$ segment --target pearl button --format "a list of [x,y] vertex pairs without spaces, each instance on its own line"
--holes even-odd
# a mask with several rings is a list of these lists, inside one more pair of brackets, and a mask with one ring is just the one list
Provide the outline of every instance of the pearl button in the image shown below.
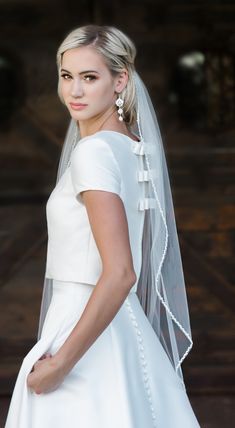
[[142,370],[144,386],[145,388],[149,403],[151,412],[152,412],[153,427],[157,426],[155,422],[156,417],[154,412],[154,408],[152,404],[151,391],[149,385],[149,381],[147,367],[146,358],[144,352],[145,349],[143,345],[143,340],[141,332],[138,327],[138,323],[137,323],[135,315],[129,301],[126,301],[126,303],[131,321],[136,332],[138,343],[139,352],[139,356],[141,361]]

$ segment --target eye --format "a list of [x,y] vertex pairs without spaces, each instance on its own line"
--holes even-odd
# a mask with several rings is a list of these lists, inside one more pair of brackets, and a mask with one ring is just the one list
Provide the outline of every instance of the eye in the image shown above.
[[61,77],[66,80],[70,80],[71,78],[72,77],[68,74],[66,73],[62,73],[64,74],[61,74]]
[[92,75],[84,75],[84,80],[89,81],[95,80],[96,78],[96,76]]

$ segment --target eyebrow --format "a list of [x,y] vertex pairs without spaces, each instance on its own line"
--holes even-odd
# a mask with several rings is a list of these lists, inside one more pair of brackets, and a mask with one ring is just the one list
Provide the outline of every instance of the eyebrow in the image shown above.
[[[93,70],[85,70],[87,71],[80,72],[79,75],[81,75],[89,73],[94,73],[99,74],[97,71]],[[71,72],[69,72],[69,71],[65,69],[61,69],[61,72],[65,72],[71,74]]]

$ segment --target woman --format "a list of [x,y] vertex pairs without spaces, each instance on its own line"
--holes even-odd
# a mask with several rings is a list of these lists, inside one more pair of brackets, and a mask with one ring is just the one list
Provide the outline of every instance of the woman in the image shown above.
[[53,424],[58,428],[121,428],[141,428],[160,427],[165,428],[200,427],[190,405],[183,382],[181,363],[192,347],[192,343],[183,275],[167,171],[160,133],[148,93],[134,68],[135,46],[127,36],[115,28],[88,25],[75,30],[68,35],[59,48],[57,56],[59,79],[58,93],[71,114],[71,122],[66,138],[59,167],[57,183],[47,203],[48,241],[47,262],[38,341],[25,358],[17,379],[5,428],[49,428]]

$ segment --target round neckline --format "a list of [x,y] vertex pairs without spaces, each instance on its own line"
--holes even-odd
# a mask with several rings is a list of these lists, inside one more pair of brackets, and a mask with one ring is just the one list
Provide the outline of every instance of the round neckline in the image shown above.
[[80,141],[85,139],[87,138],[91,138],[95,136],[100,133],[104,132],[113,133],[119,135],[123,137],[125,137],[134,143],[139,143],[140,141],[132,139],[132,138],[127,135],[117,131],[111,130],[107,130],[103,129],[105,130],[100,130],[95,132],[95,133],[84,137],[80,139]]

